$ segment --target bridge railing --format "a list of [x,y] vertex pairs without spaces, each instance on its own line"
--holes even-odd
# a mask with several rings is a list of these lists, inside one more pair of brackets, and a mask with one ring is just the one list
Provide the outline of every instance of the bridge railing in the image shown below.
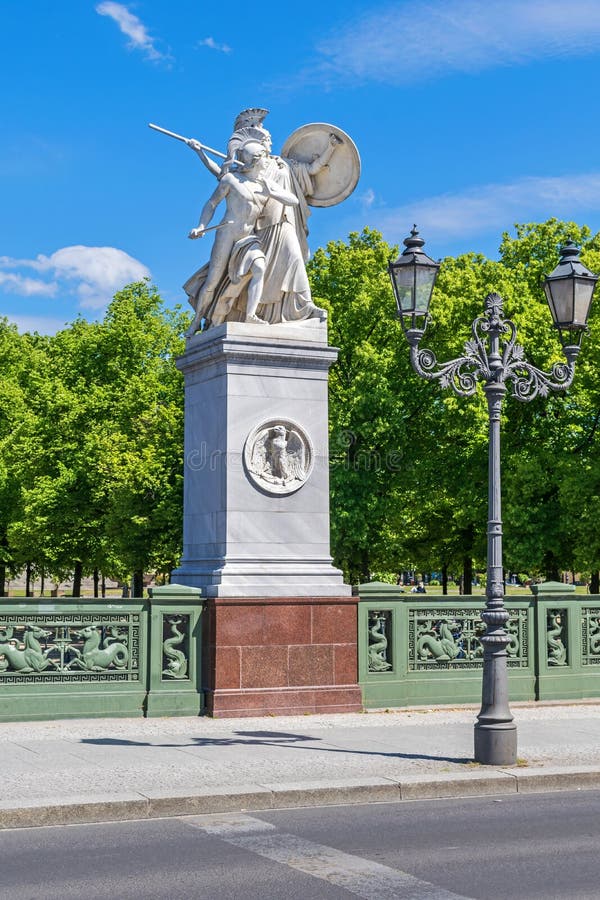
[[[454,597],[400,593],[396,586],[374,583],[359,586],[359,678],[366,707],[380,707],[477,702],[481,699],[482,647],[479,638],[485,630],[480,618],[485,599],[462,596]],[[600,696],[600,596],[568,594],[564,592],[506,597],[505,604],[510,616],[507,626],[510,642],[507,648],[510,696],[512,700],[571,699]]]
[[0,601],[0,721],[36,720],[86,717],[199,715],[203,705],[200,672],[202,600],[200,590],[177,585],[152,588],[152,596],[146,600],[101,601],[82,598],[61,598],[60,602],[27,598],[17,601]]

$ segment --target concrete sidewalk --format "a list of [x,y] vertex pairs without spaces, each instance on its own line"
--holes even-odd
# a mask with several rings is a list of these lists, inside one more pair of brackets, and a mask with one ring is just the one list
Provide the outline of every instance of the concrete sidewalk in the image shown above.
[[394,710],[348,715],[222,719],[197,718],[65,720],[52,722],[0,724],[0,761],[1,767],[0,828],[276,808],[569,789],[600,788],[600,700],[570,705],[550,704],[512,705],[519,730],[519,759],[516,768],[492,769],[473,764],[473,725],[478,707]]

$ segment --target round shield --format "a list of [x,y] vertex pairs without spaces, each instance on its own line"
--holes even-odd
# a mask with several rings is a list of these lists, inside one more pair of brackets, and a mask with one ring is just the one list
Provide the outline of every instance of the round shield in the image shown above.
[[308,205],[319,207],[326,207],[338,204],[350,195],[356,186],[360,175],[360,157],[355,144],[347,134],[335,126],[324,123],[313,123],[302,126],[291,134],[284,143],[281,156],[304,163],[313,163],[331,144],[332,134],[337,141],[333,154],[321,171],[312,177],[314,188],[312,195],[307,198]]

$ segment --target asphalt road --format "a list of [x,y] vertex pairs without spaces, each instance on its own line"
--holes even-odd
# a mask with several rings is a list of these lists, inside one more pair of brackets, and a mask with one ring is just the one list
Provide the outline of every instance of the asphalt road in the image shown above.
[[577,792],[274,811],[117,823],[23,829],[0,832],[0,898],[14,900],[57,898],[172,900],[195,898],[211,900],[318,900],[341,900],[355,896],[377,900],[440,900],[520,898],[524,900],[596,900],[600,895],[600,791]]

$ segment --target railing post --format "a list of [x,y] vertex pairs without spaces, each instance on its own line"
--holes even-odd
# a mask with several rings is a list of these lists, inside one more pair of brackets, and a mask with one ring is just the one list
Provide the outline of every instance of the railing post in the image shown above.
[[201,680],[201,631],[202,589],[173,584],[149,589],[150,603],[149,681],[146,713],[147,717],[199,715],[203,712],[204,701]]

